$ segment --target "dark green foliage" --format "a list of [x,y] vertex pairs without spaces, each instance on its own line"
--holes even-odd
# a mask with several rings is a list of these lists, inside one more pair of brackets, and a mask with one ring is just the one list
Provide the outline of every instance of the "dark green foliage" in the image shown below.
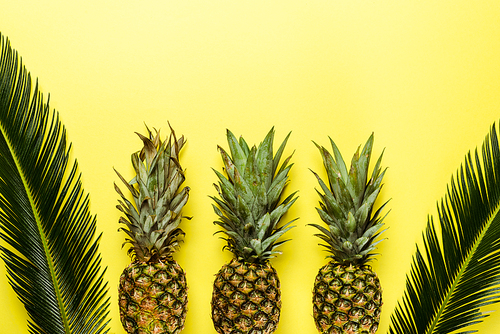
[[374,138],[372,133],[361,152],[357,151],[351,160],[351,166],[348,170],[340,152],[335,143],[330,139],[333,151],[333,155],[325,148],[316,144],[321,154],[328,179],[328,185],[314,172],[323,193],[318,192],[320,199],[320,206],[317,210],[321,219],[327,224],[327,228],[316,224],[310,224],[321,231],[317,236],[326,243],[321,245],[330,253],[329,257],[340,263],[347,264],[366,264],[374,255],[375,246],[382,240],[376,240],[381,233],[380,229],[383,225],[380,215],[387,202],[382,205],[378,210],[373,211],[373,207],[382,187],[382,180],[385,174],[380,165],[382,154],[377,161],[370,178],[368,178],[368,171],[372,150]]
[[101,260],[98,250],[99,236],[95,238],[96,220],[89,213],[89,198],[84,194],[76,162],[70,165],[69,152],[66,141],[66,132],[56,112],[50,112],[49,107],[36,87],[32,91],[30,75],[22,65],[16,52],[11,49],[10,42],[1,36],[0,79],[0,236],[10,247],[1,247],[2,257],[6,264],[9,281],[27,310],[30,319],[28,324],[30,333],[58,334],[65,333],[106,333],[109,302],[106,296],[107,284],[102,280],[105,270],[101,270]]
[[485,140],[482,149],[482,164],[477,149],[473,158],[469,152],[457,175],[456,180],[452,178],[450,187],[438,206],[439,228],[435,226],[433,216],[429,218],[424,237],[424,252],[417,248],[413,261],[411,272],[407,277],[406,290],[403,297],[391,317],[390,333],[412,334],[433,333],[472,333],[477,331],[464,328],[479,323],[487,316],[479,308],[500,301],[500,223],[500,149],[494,124]]
[[219,184],[215,186],[221,198],[211,197],[216,203],[213,207],[220,220],[213,222],[223,228],[220,232],[226,234],[227,247],[239,259],[249,262],[263,263],[281,252],[275,249],[286,241],[276,241],[292,227],[291,222],[278,226],[280,219],[297,199],[293,193],[280,202],[281,197],[288,180],[288,173],[292,165],[288,164],[291,156],[286,159],[278,170],[279,163],[289,135],[285,139],[273,158],[273,147],[274,129],[271,130],[258,148],[254,145],[251,149],[241,136],[239,142],[230,130],[226,131],[231,155],[227,154],[225,150],[219,147],[228,178],[214,170],[219,179]]

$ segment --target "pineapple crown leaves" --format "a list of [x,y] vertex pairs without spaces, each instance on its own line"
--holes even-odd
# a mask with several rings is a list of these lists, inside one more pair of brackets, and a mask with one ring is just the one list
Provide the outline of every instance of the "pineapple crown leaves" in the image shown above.
[[377,240],[381,233],[380,228],[385,224],[381,223],[386,216],[381,217],[381,213],[387,203],[387,201],[373,213],[373,207],[382,187],[382,180],[387,170],[380,168],[383,152],[377,161],[370,178],[368,180],[368,171],[374,139],[373,132],[360,153],[360,146],[352,158],[349,172],[336,144],[330,139],[333,151],[333,155],[325,148],[315,143],[321,154],[328,179],[328,185],[313,171],[323,192],[317,191],[320,197],[320,208],[316,208],[321,219],[326,223],[328,228],[315,224],[309,224],[319,229],[322,233],[314,234],[327,243],[322,245],[331,253],[330,257],[341,263],[365,264],[375,256],[373,252],[381,240]]
[[213,207],[220,220],[213,222],[224,229],[215,233],[225,233],[223,238],[227,243],[226,248],[235,254],[238,259],[250,262],[262,263],[282,252],[276,249],[288,240],[277,240],[293,227],[291,225],[295,219],[278,227],[280,220],[297,199],[293,193],[280,202],[281,197],[288,180],[288,174],[293,164],[289,164],[291,157],[286,158],[280,167],[279,163],[290,134],[288,134],[273,157],[273,150],[274,128],[272,128],[259,146],[250,148],[242,136],[238,141],[232,132],[227,129],[227,139],[230,150],[230,155],[220,145],[218,148],[222,158],[227,177],[218,171],[214,170],[219,180],[218,184],[214,184],[220,198],[210,196],[214,201]]
[[156,261],[161,258],[170,258],[178,247],[184,232],[179,228],[182,218],[190,218],[182,216],[181,211],[187,202],[189,195],[190,187],[179,188],[185,179],[184,172],[179,162],[179,153],[185,143],[184,137],[176,138],[174,130],[170,127],[171,131],[168,141],[161,142],[159,130],[153,134],[147,127],[148,137],[137,133],[143,144],[143,148],[139,151],[132,154],[131,159],[136,176],[128,183],[121,174],[115,171],[133,197],[133,202],[129,201],[115,183],[115,189],[121,198],[117,207],[125,216],[120,217],[119,222],[127,227],[118,229],[124,231],[128,237],[123,245],[129,243],[133,246],[129,248],[128,253],[131,257],[144,262]]

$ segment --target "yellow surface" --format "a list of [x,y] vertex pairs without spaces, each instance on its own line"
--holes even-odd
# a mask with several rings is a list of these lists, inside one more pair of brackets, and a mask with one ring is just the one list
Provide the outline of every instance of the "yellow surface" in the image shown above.
[[[375,132],[375,155],[385,149],[384,166],[389,166],[379,204],[390,198],[386,237],[380,248],[382,255],[373,265],[384,287],[384,304],[380,333],[386,333],[390,315],[403,290],[415,243],[420,242],[427,215],[436,213],[436,202],[444,193],[451,176],[461,164],[467,151],[481,144],[491,124],[500,118],[500,6],[497,0],[473,1],[356,1],[352,0],[272,1],[184,1],[154,0],[20,1],[0,0],[0,31],[9,38],[33,76],[38,77],[43,91],[51,94],[51,106],[60,111],[83,176],[85,190],[91,194],[91,211],[98,216],[98,230],[103,232],[101,248],[110,286],[112,333],[124,333],[119,321],[116,287],[120,273],[130,260],[121,246],[125,233],[117,233],[119,212],[115,208],[118,197],[112,186],[118,179],[112,167],[131,178],[130,154],[142,146],[134,131],[144,131],[144,123],[167,130],[167,121],[189,141],[181,157],[192,192],[185,213],[195,218],[182,224],[188,236],[176,258],[187,272],[189,287],[189,311],[184,334],[215,333],[210,318],[211,287],[214,275],[230,255],[222,250],[223,242],[212,234],[218,229],[211,223],[216,218],[208,196],[217,193],[211,184],[217,180],[210,167],[222,168],[216,145],[226,146],[225,128],[257,144],[272,126],[276,127],[276,143],[292,131],[286,154],[295,150],[288,191],[299,190],[300,198],[285,218],[301,217],[289,235],[293,240],[282,247],[283,255],[272,261],[282,280],[283,306],[278,334],[316,334],[312,317],[311,292],[314,276],[326,260],[308,223],[318,223],[316,181],[309,169],[322,171],[321,159],[311,140],[327,146],[331,135],[348,161],[358,145],[364,143],[371,132]],[[25,311],[5,279],[5,266],[0,265],[0,332],[8,334],[27,333]],[[496,312],[479,328],[483,334],[499,333],[500,315]]]

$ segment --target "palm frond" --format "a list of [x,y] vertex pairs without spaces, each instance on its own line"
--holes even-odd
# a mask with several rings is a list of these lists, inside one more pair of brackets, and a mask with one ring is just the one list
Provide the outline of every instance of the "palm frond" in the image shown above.
[[107,284],[103,282],[104,271],[101,267],[101,260],[98,250],[99,237],[95,237],[96,221],[89,213],[89,198],[83,191],[76,161],[71,164],[69,156],[70,146],[66,142],[66,132],[56,112],[51,112],[37,86],[32,90],[31,78],[7,39],[0,34],[1,53],[0,58],[0,237],[11,247],[0,247],[10,283],[29,314],[28,326],[30,333],[81,334],[106,332],[109,301],[106,295]]
[[[407,278],[406,287],[402,302],[398,304],[391,318],[390,333],[418,334],[429,333],[472,333],[477,331],[468,327],[482,321],[487,315],[481,311],[481,307],[500,301],[500,148],[494,123],[484,142],[482,149],[482,164],[477,149],[473,158],[470,152],[466,157],[465,161],[448,188],[447,193],[438,206],[440,229],[435,228],[433,217],[429,218],[424,237],[424,253],[417,247],[410,274]],[[439,238],[437,230],[442,232]]]

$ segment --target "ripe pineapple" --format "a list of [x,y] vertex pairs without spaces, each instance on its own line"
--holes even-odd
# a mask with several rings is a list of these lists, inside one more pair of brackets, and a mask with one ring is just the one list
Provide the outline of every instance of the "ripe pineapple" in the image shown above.
[[221,198],[211,197],[215,202],[214,209],[220,220],[213,222],[223,228],[220,232],[225,234],[226,248],[234,253],[234,258],[217,273],[214,283],[212,301],[212,318],[216,331],[221,334],[269,334],[275,331],[279,321],[281,305],[280,283],[275,269],[271,266],[269,259],[280,253],[276,248],[287,241],[276,241],[291,228],[291,222],[278,227],[280,219],[296,200],[295,192],[280,202],[281,195],[288,179],[288,173],[292,165],[288,165],[291,155],[278,169],[278,165],[289,135],[288,135],[273,158],[273,128],[258,148],[254,146],[250,149],[242,136],[238,141],[228,129],[227,134],[231,157],[220,146],[219,148],[228,178],[214,170],[219,179],[219,184],[215,186]]
[[334,157],[323,147],[316,145],[320,150],[329,181],[329,187],[315,174],[324,193],[320,193],[320,206],[317,210],[322,220],[327,224],[327,228],[314,224],[322,233],[316,235],[327,243],[323,245],[330,253],[331,261],[320,269],[315,281],[313,295],[313,314],[317,329],[322,333],[334,334],[347,333],[374,334],[378,327],[382,303],[380,282],[376,274],[367,263],[374,257],[373,251],[381,240],[377,240],[384,217],[379,216],[386,203],[373,213],[374,203],[382,186],[381,182],[385,172],[379,167],[383,155],[379,157],[370,179],[367,179],[370,159],[373,143],[373,133],[360,154],[358,149],[352,160],[349,172],[334,141],[330,139],[333,150]]
[[189,187],[179,188],[185,179],[184,173],[179,163],[179,153],[185,142],[183,137],[177,139],[172,128],[168,142],[162,142],[158,130],[154,136],[148,128],[148,138],[138,133],[144,145],[141,151],[132,154],[132,162],[136,175],[129,183],[117,172],[119,177],[133,196],[134,203],[130,202],[115,184],[115,188],[123,200],[116,207],[126,215],[118,220],[128,228],[119,228],[128,235],[125,243],[132,244],[128,251],[133,261],[123,272],[120,278],[119,295],[120,319],[126,331],[133,334],[160,333],[178,334],[183,328],[187,311],[187,285],[184,271],[172,257],[179,245],[180,239],[185,233],[178,227],[182,219],[181,210],[188,200]]

